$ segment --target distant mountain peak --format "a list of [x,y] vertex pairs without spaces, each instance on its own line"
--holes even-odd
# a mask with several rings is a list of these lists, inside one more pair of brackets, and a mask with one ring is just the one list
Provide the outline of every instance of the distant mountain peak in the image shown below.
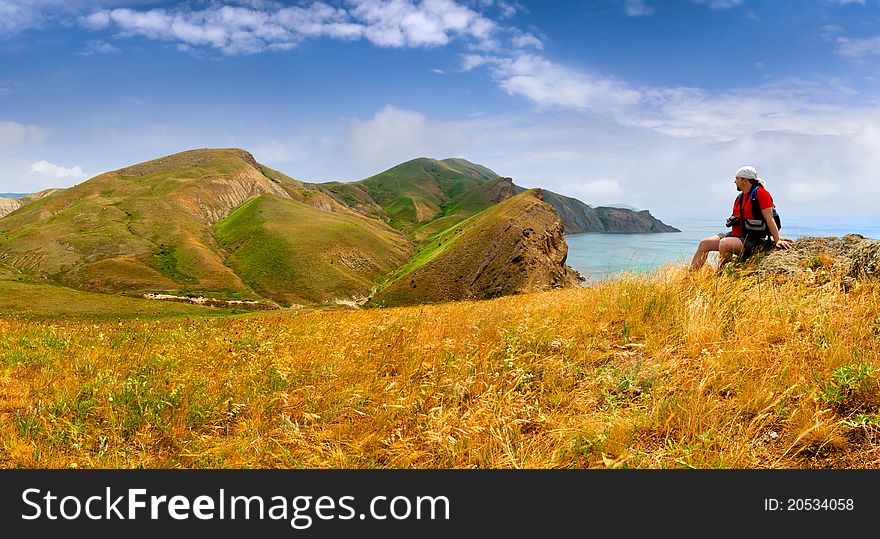
[[258,169],[259,165],[251,153],[239,148],[203,148],[180,152],[144,162],[117,170],[116,172],[124,176],[145,176],[162,172],[199,167],[225,159],[239,159]]

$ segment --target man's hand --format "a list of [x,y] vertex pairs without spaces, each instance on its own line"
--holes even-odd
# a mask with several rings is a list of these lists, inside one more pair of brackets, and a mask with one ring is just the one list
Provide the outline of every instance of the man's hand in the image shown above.
[[792,243],[786,240],[781,239],[775,243],[775,247],[779,249],[787,249],[791,247]]

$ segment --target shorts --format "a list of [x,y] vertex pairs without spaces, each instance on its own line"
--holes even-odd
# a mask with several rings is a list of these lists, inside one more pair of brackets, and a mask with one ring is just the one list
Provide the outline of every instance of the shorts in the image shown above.
[[741,261],[749,257],[757,251],[770,248],[772,241],[768,238],[759,238],[747,236],[734,236],[732,232],[718,233],[717,236],[721,239],[729,237],[737,237],[743,244],[743,252],[740,256]]

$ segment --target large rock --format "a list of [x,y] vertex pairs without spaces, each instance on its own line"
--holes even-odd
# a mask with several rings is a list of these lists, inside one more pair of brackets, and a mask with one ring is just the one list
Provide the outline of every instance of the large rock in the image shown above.
[[766,251],[757,253],[747,262],[748,266],[762,275],[779,275],[793,277],[801,276],[814,277],[823,276],[827,278],[833,276],[841,277],[847,282],[861,278],[880,278],[880,240],[866,238],[858,234],[851,234],[843,237],[805,237],[794,241],[791,249]]

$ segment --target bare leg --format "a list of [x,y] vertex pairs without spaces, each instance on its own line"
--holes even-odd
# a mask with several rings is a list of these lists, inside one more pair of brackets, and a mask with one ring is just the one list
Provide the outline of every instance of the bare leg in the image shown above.
[[718,251],[721,239],[717,236],[714,236],[702,239],[692,260],[690,267],[691,270],[696,270],[702,267],[706,261],[710,251]]
[[719,269],[729,262],[734,254],[741,255],[744,247],[742,242],[739,238],[733,237],[728,237],[721,240],[719,246]]

